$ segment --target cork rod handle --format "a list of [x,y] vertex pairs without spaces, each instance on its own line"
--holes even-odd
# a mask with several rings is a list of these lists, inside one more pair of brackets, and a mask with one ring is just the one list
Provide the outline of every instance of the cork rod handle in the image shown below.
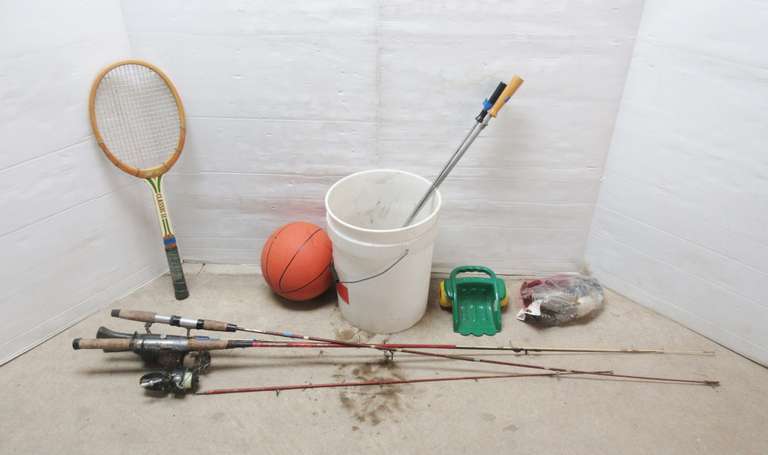
[[111,316],[118,318],[143,322],[155,322],[156,313],[146,311],[128,310],[115,309],[111,311]]
[[75,338],[72,344],[74,350],[85,349],[101,349],[107,352],[111,352],[130,351],[131,349],[132,339],[116,339],[112,338],[102,339],[89,339]]

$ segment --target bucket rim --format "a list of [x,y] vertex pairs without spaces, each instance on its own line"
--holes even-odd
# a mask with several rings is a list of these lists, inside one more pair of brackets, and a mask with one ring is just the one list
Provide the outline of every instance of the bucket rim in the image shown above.
[[348,223],[332,212],[329,203],[329,196],[339,184],[351,178],[364,174],[385,172],[405,174],[423,181],[430,187],[433,183],[422,176],[411,172],[396,169],[386,168],[381,169],[373,169],[356,172],[348,175],[335,182],[327,191],[325,195],[324,200],[327,215],[331,217],[334,221],[348,228],[367,233],[396,233],[405,232],[422,226],[432,221],[438,214],[442,204],[442,197],[438,188],[434,191],[433,196],[437,200],[434,208],[430,214],[422,220],[417,223],[402,227],[390,229],[372,229],[358,226]]

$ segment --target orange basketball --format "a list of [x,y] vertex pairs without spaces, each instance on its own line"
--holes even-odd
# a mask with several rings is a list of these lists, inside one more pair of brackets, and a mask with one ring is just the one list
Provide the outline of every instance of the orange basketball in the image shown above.
[[266,281],[273,291],[284,298],[295,301],[309,300],[325,292],[332,284],[333,279],[331,271],[332,255],[332,247],[330,239],[323,229],[313,224],[305,222],[295,222],[284,225],[271,234],[263,247],[261,257],[261,270]]

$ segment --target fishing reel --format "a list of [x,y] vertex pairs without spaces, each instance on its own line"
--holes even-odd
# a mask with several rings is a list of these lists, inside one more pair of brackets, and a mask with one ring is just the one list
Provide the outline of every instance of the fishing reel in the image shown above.
[[189,338],[176,335],[165,335],[149,333],[141,334],[137,332],[131,333],[116,332],[105,327],[99,327],[96,339],[123,339],[132,340],[133,350],[147,365],[162,368],[158,371],[153,371],[144,375],[140,378],[139,385],[149,391],[175,394],[184,393],[197,388],[200,374],[206,371],[212,362],[210,352],[206,351],[191,352],[184,347]]
[[211,357],[209,352],[200,352],[192,354],[195,356],[194,366],[188,367],[183,366],[183,359],[179,362],[177,367],[160,371],[156,371],[145,374],[140,378],[139,385],[143,388],[154,392],[171,393],[178,394],[197,389],[199,382],[199,375],[209,367]]

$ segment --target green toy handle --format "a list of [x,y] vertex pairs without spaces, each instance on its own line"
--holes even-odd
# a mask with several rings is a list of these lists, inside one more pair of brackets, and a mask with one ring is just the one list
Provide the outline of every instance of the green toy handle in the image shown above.
[[496,274],[489,268],[484,266],[474,265],[469,265],[465,266],[461,266],[453,269],[450,275],[450,280],[455,280],[457,275],[463,273],[469,273],[473,272],[484,273],[490,276],[491,278],[496,279]]
[[[495,281],[497,278],[496,274],[488,267],[477,265],[468,265],[464,266],[460,266],[453,269],[448,280],[445,281],[445,287],[446,293],[449,299],[454,300],[456,293],[456,283],[457,275],[464,273],[470,273],[474,272],[483,273],[489,276]],[[502,298],[504,296],[499,296],[497,291],[497,299]]]

